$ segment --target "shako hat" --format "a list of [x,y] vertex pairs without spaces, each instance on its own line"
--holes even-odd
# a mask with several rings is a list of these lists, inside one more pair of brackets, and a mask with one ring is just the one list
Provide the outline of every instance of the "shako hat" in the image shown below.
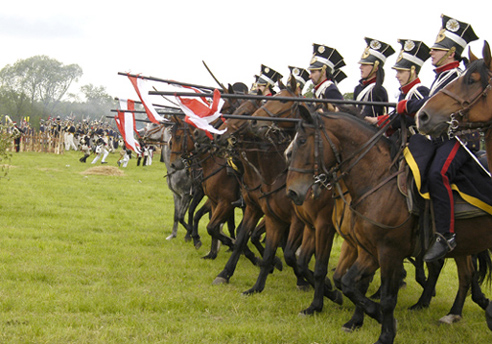
[[408,39],[398,39],[398,41],[402,47],[395,64],[392,68],[398,70],[411,70],[413,66],[417,74],[418,74],[421,68],[424,63],[430,56],[430,48],[426,44],[421,41],[417,41]]
[[274,86],[277,81],[282,78],[282,75],[276,71],[262,64],[261,67],[261,72],[257,80],[256,84],[259,85],[269,85]]
[[347,78],[347,75],[341,70],[336,70],[333,74],[333,81],[337,84],[343,80],[343,79]]
[[388,44],[378,40],[366,37],[365,38],[367,45],[359,62],[359,64],[370,64],[372,65],[379,61],[378,64],[383,66],[387,58],[395,53],[394,49]]
[[[309,79],[309,72],[305,69],[298,67],[288,66],[288,67],[290,71],[290,75],[295,78],[300,88],[303,89],[306,83]],[[289,80],[290,82],[290,77]]]
[[462,53],[468,43],[478,39],[478,37],[474,32],[470,24],[465,23],[449,17],[445,15],[441,15],[442,19],[442,27],[438,34],[435,42],[431,49],[442,50],[449,50],[454,48],[457,54],[461,56]]
[[324,45],[313,43],[313,55],[308,70],[317,70],[321,69],[325,66],[329,68],[329,72],[333,74],[336,70],[346,65],[341,54],[335,49]]

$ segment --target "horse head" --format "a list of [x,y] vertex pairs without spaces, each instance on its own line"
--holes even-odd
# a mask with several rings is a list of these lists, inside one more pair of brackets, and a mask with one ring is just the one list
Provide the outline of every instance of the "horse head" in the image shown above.
[[194,148],[193,136],[188,124],[174,115],[174,124],[171,131],[171,137],[169,141],[170,157],[170,165],[173,169],[178,170],[184,169],[186,166],[186,161],[189,159],[190,155]]
[[465,73],[460,77],[449,84],[429,99],[417,114],[417,127],[421,133],[434,136],[438,136],[446,132],[450,133],[461,128],[471,128],[490,127],[492,124],[492,97],[486,97],[492,86],[492,60],[489,44],[485,41],[482,53],[484,59],[478,59],[469,49],[469,56],[470,62]]
[[[227,129],[226,133],[219,135],[214,135],[214,140],[218,145],[222,146],[226,146],[236,141],[239,137],[247,136],[251,134],[250,130],[249,121],[245,119],[237,118],[228,118],[219,128],[219,130]],[[237,116],[249,116],[253,114],[260,105],[260,100],[249,100],[244,102],[234,111],[232,115]]]
[[[290,161],[286,183],[287,194],[293,201],[297,205],[302,205],[307,196],[311,193],[311,196],[316,199],[320,196],[321,186],[326,186],[325,182],[327,179],[328,166],[334,166],[339,160],[336,152],[338,151],[338,140],[327,131],[320,119],[320,114],[312,112],[305,106],[299,105],[299,113],[302,119],[298,125],[296,135],[286,153],[289,157]],[[327,145],[332,149],[323,149]]]
[[[301,91],[295,78],[291,76],[289,84],[286,86],[279,81],[280,92],[275,95],[257,110],[256,110],[252,117],[292,118],[297,117],[299,102],[297,101],[276,100],[275,97],[290,97],[297,98],[301,96]],[[257,136],[263,139],[273,135],[274,133],[279,134],[284,130],[294,129],[295,125],[294,122],[289,122],[261,120],[255,120],[251,122],[251,131]],[[280,139],[284,139],[282,135]]]

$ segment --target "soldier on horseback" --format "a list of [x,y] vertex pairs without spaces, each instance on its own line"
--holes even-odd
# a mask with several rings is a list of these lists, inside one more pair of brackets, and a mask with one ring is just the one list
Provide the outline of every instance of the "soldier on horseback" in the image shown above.
[[[463,196],[469,196],[466,200],[475,205],[471,200],[484,200],[480,191],[474,186],[476,180],[483,179],[483,186],[487,191],[490,186],[490,178],[481,179],[481,170],[466,149],[457,138],[446,135],[431,140],[421,135],[414,135],[410,139],[408,148],[414,162],[412,170],[417,175],[419,191],[424,198],[431,198],[436,232],[436,239],[424,255],[424,260],[428,262],[434,261],[442,258],[456,247],[456,241],[454,229],[454,201],[453,190],[457,191]],[[431,86],[429,95],[419,100],[401,100],[398,104],[397,109],[398,113],[411,113],[420,109],[429,98],[461,75],[459,64],[462,59],[461,54],[468,43],[478,38],[470,25],[442,14],[442,27],[430,52],[432,64],[436,67],[435,72],[435,80]],[[475,182],[465,182],[473,179]]]
[[[354,90],[354,100],[361,101],[388,102],[388,95],[386,90],[382,85],[384,81],[384,71],[383,67],[387,57],[393,55],[395,51],[389,44],[370,38],[365,38],[367,45],[359,62],[361,73],[361,80]],[[386,114],[386,108],[382,106],[370,106],[362,105],[360,108],[361,112],[368,123],[377,124],[377,117]]]
[[262,64],[261,67],[261,72],[256,82],[256,89],[261,92],[263,96],[271,96],[275,94],[275,92],[273,89],[274,85],[283,77],[280,73]]
[[295,78],[297,87],[297,92],[300,96],[302,93],[303,88],[304,90],[305,85],[309,79],[309,72],[305,69],[297,67],[289,66],[288,67],[290,71],[290,75],[287,83],[289,84],[292,77]]
[[314,86],[313,92],[316,99],[344,99],[336,84],[347,76],[339,69],[345,65],[342,55],[335,49],[324,45],[313,44],[313,55],[308,69],[310,72],[310,78]]

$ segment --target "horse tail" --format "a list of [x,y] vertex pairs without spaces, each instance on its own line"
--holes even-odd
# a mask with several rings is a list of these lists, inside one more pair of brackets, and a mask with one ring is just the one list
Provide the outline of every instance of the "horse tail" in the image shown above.
[[492,251],[489,249],[481,252],[473,256],[473,261],[478,278],[478,282],[481,286],[485,281],[490,288],[492,280],[492,260],[491,255]]

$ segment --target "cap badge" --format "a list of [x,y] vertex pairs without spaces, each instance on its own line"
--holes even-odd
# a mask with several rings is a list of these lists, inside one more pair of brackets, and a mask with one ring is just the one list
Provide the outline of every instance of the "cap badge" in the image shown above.
[[438,43],[442,41],[446,38],[445,31],[446,33],[446,29],[441,29],[436,38],[435,44],[436,43]]
[[403,58],[403,51],[401,51],[398,57],[396,62],[400,62]]
[[320,54],[324,53],[325,49],[325,47],[324,46],[320,46],[318,47],[318,51]]
[[404,46],[404,50],[407,51],[411,51],[415,48],[415,44],[414,41],[410,40],[406,40],[408,41],[405,41]]
[[456,32],[460,29],[460,25],[458,21],[454,19],[450,19],[446,24],[446,29],[452,32]]
[[294,68],[292,72],[293,74],[293,75],[297,76],[301,73],[300,72],[298,68]]
[[372,40],[370,43],[370,48],[374,50],[378,50],[381,49],[381,44],[380,42],[376,40]]
[[267,66],[264,70],[264,71],[267,75],[270,71],[270,70]]

